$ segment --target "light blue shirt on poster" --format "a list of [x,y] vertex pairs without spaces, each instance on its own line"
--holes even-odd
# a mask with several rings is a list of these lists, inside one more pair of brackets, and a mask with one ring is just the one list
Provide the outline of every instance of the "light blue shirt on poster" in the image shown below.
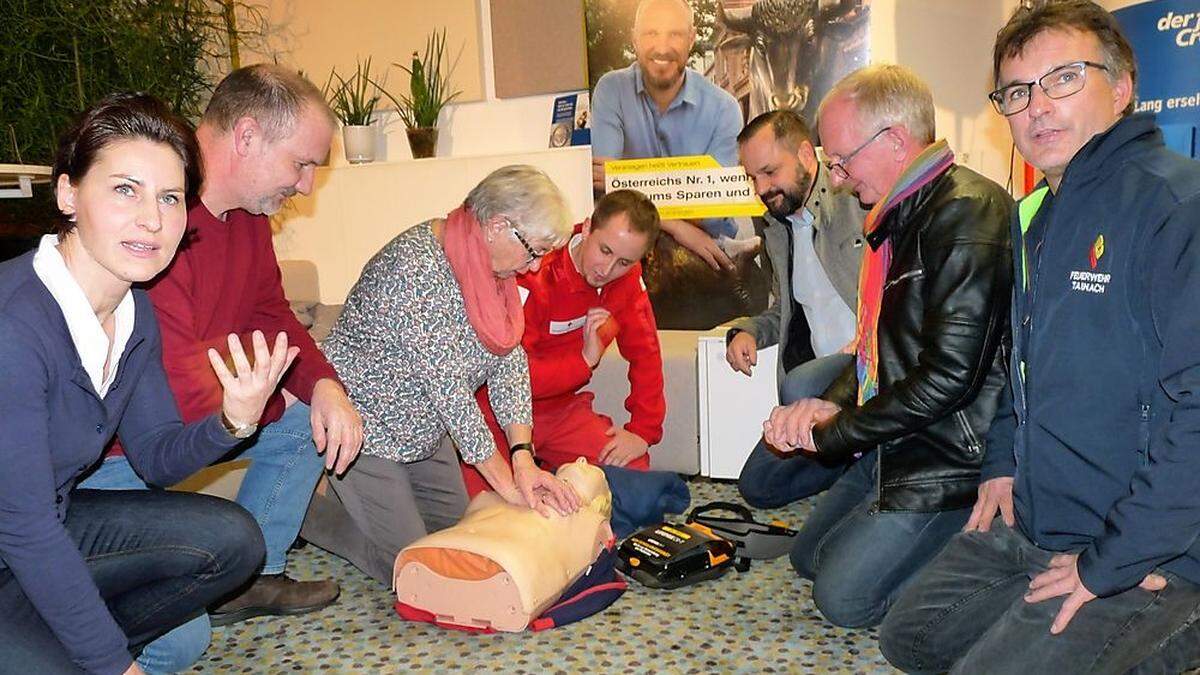
[[[596,84],[592,98],[592,151],[594,156],[628,159],[697,155],[711,155],[721,166],[738,166],[736,137],[743,125],[742,110],[734,97],[693,69],[686,69],[682,88],[665,112],[660,112],[657,105],[645,89],[640,66],[635,62],[626,68],[607,72]],[[736,228],[731,219],[704,221],[711,235],[735,236]]]

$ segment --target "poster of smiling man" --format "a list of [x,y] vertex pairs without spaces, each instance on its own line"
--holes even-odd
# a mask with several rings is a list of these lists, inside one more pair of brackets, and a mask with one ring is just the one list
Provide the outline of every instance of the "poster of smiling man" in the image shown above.
[[[792,108],[811,118],[823,93],[842,76],[867,63],[869,0],[585,0],[592,110],[593,183],[598,194],[606,190],[605,164],[613,160],[709,155],[721,166],[737,166],[737,135],[747,119],[771,109]],[[747,218],[711,217],[663,220],[663,234],[645,261],[643,276],[661,329],[707,329],[740,316],[759,314],[768,305],[771,274],[754,230],[762,225]]]

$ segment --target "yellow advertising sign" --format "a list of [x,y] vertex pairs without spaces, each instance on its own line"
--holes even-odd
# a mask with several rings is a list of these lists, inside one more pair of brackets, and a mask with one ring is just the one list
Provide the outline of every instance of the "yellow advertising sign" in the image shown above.
[[709,155],[696,155],[679,157],[614,160],[605,163],[606,190],[631,189],[644,193],[655,205],[663,219],[698,219],[762,215],[765,211],[742,167],[722,167]]

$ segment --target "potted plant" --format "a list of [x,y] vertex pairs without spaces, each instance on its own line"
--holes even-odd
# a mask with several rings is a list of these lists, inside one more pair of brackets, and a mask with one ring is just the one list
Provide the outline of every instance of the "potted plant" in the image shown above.
[[348,161],[353,164],[372,162],[375,158],[375,147],[376,129],[370,126],[375,108],[381,97],[382,87],[374,82],[370,77],[371,58],[358,62],[354,73],[344,79],[334,67],[325,86],[325,96],[332,110],[343,126],[344,150]]
[[410,65],[394,64],[410,76],[409,94],[402,94],[399,100],[380,89],[396,106],[401,119],[404,123],[414,159],[434,156],[438,132],[436,125],[440,113],[443,107],[454,100],[462,92],[450,90],[449,80],[453,72],[453,64],[448,64],[445,55],[446,35],[444,30],[429,35],[423,57],[414,50]]

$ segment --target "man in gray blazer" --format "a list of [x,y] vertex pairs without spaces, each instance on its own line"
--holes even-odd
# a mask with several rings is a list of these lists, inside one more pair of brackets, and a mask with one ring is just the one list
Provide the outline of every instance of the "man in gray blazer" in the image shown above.
[[[818,159],[809,128],[801,116],[791,111],[771,111],[754,118],[737,136],[740,160],[766,208],[764,235],[766,252],[774,269],[773,303],[762,314],[737,320],[727,334],[727,360],[734,369],[749,375],[757,362],[757,350],[779,344],[778,374],[780,402],[785,405],[799,399],[819,396],[851,359],[847,347],[854,337],[858,275],[863,243],[862,224],[866,213],[851,193],[834,191]],[[824,490],[843,473],[847,465],[825,466],[801,453],[778,456],[761,439],[743,467],[738,488],[749,505],[762,508],[778,507]]]

